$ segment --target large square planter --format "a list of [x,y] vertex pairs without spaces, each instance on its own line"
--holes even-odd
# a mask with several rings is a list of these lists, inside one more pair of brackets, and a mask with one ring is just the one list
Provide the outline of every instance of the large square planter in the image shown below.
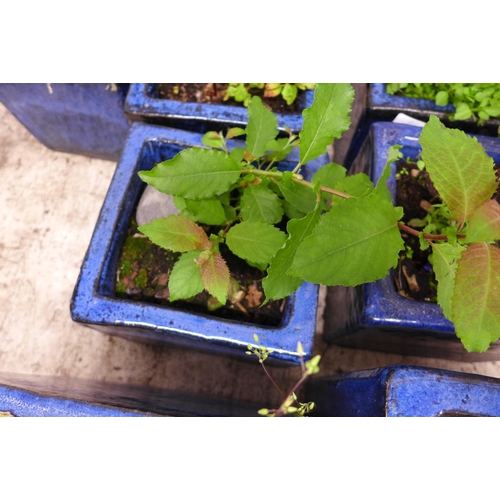
[[477,121],[471,119],[460,121],[452,121],[448,116],[456,111],[452,104],[445,106],[438,106],[433,100],[406,97],[388,94],[385,83],[373,83],[369,85],[364,111],[346,157],[344,166],[349,167],[356,156],[367,135],[371,125],[378,121],[393,121],[396,116],[402,113],[426,123],[431,115],[436,115],[447,127],[458,128],[468,133],[495,137],[499,136],[500,119],[492,119],[485,121],[482,125],[478,125]]
[[[255,345],[254,334],[258,335],[262,345],[274,350],[269,359],[278,363],[293,364],[300,362],[297,346],[298,341],[302,343],[306,358],[311,357],[316,321],[316,314],[319,286],[306,283],[302,284],[296,292],[287,299],[282,320],[277,328],[236,321],[219,319],[208,315],[190,313],[164,306],[118,298],[115,293],[115,279],[118,259],[129,224],[145,186],[137,174],[139,170],[151,169],[155,164],[169,159],[186,147],[202,145],[200,134],[157,126],[135,123],[132,127],[99,216],[74,292],[71,304],[71,313],[73,320],[106,333],[117,335],[136,341],[165,344],[173,344],[218,353],[251,358],[245,354],[247,344]],[[321,165],[329,162],[327,154],[304,166],[302,173],[307,179]],[[286,161],[281,163],[282,168],[291,168],[297,163]],[[292,154],[297,160],[299,156],[295,150]]]
[[[394,284],[393,271],[386,278],[354,288],[340,287],[329,287],[327,291],[324,335],[326,342],[352,347],[411,355],[452,359],[466,361],[484,361],[500,359],[500,342],[495,343],[485,353],[468,353],[456,336],[453,324],[445,318],[440,307],[436,304],[412,300],[399,295]],[[387,153],[390,146],[397,144],[402,145],[403,158],[417,158],[420,151],[419,139],[422,128],[414,126],[384,122],[378,122],[372,125],[370,132],[351,168],[350,173],[364,172],[371,176],[372,181],[377,182],[382,173],[387,161]],[[496,164],[500,164],[500,138],[476,136],[487,152],[494,160]],[[396,193],[395,163],[389,180],[388,185],[395,201]]]
[[260,407],[255,404],[243,403],[200,395],[186,394],[175,391],[139,385],[95,381],[63,377],[24,375],[0,372],[0,416],[25,417],[135,417],[168,416],[256,416]]
[[308,401],[313,401],[317,404],[313,416],[344,417],[448,417],[485,416],[496,417],[500,416],[500,379],[478,375],[444,370],[410,366],[395,365],[381,368],[328,377],[320,377],[311,379],[306,387],[306,397]]
[[[195,103],[185,103],[178,101],[158,98],[155,84],[131,83],[125,102],[125,110],[130,120],[164,125],[202,133],[212,130],[226,129],[232,127],[245,127],[248,122],[247,108],[241,105],[227,104]],[[312,105],[315,90],[306,90],[299,98],[299,112],[284,114],[277,113],[279,130],[284,130],[286,126],[296,133],[300,131],[303,124],[302,111]]]
[[0,85],[0,101],[28,130],[35,137],[48,148],[58,151],[114,161],[118,161],[130,126],[124,111],[124,103],[129,84],[118,84],[113,87],[109,84],[71,83],[37,84],[5,83]]

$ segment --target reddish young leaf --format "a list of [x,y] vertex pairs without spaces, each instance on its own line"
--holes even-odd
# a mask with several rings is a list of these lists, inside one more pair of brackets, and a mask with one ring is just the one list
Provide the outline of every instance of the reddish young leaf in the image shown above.
[[446,204],[457,221],[463,222],[467,221],[477,208],[491,198],[496,191],[497,185],[493,159],[487,155],[482,146],[475,137],[471,137],[457,129],[447,129],[436,116],[432,115],[422,131],[420,137],[420,143],[422,147],[422,158],[425,162],[426,168],[440,196]]
[[226,303],[230,282],[230,272],[224,259],[218,252],[206,251],[201,254],[197,260],[197,264],[200,268],[202,282],[205,289],[222,304]]
[[485,352],[491,343],[497,341],[500,337],[500,249],[486,243],[473,243],[465,250],[459,260],[455,280],[455,286],[452,301],[452,316],[457,335],[461,340],[468,352]]
[[500,240],[500,205],[494,200],[489,200],[479,207],[472,215],[467,227],[467,235],[465,241],[467,243]]
[[197,249],[209,249],[211,244],[204,230],[194,222],[182,215],[171,215],[165,218],[160,218],[155,220],[150,223],[139,226],[137,229],[150,238],[152,242],[166,249],[176,252],[185,252]]

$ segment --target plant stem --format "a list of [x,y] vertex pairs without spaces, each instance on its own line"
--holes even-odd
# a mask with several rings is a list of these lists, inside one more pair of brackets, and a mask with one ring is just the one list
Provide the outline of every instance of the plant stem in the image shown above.
[[282,396],[283,396],[283,392],[282,391],[276,383],[272,377],[267,370],[267,369],[264,364],[264,362],[261,363],[261,364],[266,374],[273,384],[277,389]]
[[[418,231],[408,226],[403,223],[398,221],[398,227],[402,230],[408,233],[418,237],[419,236],[421,232]],[[447,235],[435,235],[426,233],[422,233],[422,234],[425,239],[430,240],[440,240],[445,241],[448,239]],[[464,238],[467,236],[464,234],[460,234],[459,233],[458,238]]]

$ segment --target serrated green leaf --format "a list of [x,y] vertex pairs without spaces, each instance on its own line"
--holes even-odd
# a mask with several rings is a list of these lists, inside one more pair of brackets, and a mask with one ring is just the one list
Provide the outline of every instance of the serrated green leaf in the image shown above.
[[185,252],[197,249],[206,249],[212,246],[206,234],[200,226],[183,215],[171,215],[165,218],[159,218],[147,224],[139,225],[138,230],[147,236],[154,243],[166,249],[176,252]]
[[267,144],[276,137],[278,133],[277,126],[277,117],[268,109],[263,105],[261,99],[255,95],[252,99],[248,108],[248,123],[246,129],[246,144],[248,152],[255,158],[259,158],[265,154],[267,150]]
[[240,165],[223,151],[200,148],[190,148],[182,151],[170,160],[158,164],[150,171],[140,171],[138,174],[142,180],[164,193],[191,199],[209,198],[213,196],[221,194],[229,189],[231,185],[237,181],[240,175]]
[[241,198],[241,208],[240,213],[243,221],[248,220],[264,222],[270,224],[275,224],[281,221],[283,214],[283,209],[279,198],[274,192],[260,184],[256,185],[249,184],[244,189]]
[[200,223],[212,225],[222,225],[226,223],[226,216],[224,208],[219,199],[214,197],[200,200],[194,200],[184,199],[185,205],[184,210],[179,208],[181,210],[182,214],[187,216],[193,220]]
[[452,300],[452,315],[457,335],[461,340],[468,352],[485,352],[492,342],[496,342],[500,336],[500,249],[486,243],[473,243],[463,253],[457,267],[454,292]]
[[451,308],[454,289],[455,277],[457,266],[457,262],[466,247],[459,245],[452,245],[448,243],[435,243],[432,248],[432,253],[429,257],[429,261],[433,267],[434,272],[438,283],[437,293],[438,303],[441,307],[446,318],[452,321],[452,310]]
[[346,177],[347,172],[346,168],[338,164],[334,163],[330,163],[319,168],[313,175],[311,181],[314,184],[318,183],[322,186],[332,189],[336,187],[337,183]]
[[[363,173],[358,173],[356,174],[347,176],[336,184],[335,189],[356,198],[367,196],[373,193],[374,189],[374,186],[369,176]],[[332,196],[332,207],[344,201],[344,197]]]
[[352,286],[374,281],[385,277],[390,269],[397,265],[399,252],[405,247],[397,225],[398,215],[391,204],[375,197],[349,198],[331,209],[331,211],[323,215],[310,236],[304,240],[297,250],[290,274],[309,282],[331,286],[337,285]]
[[500,205],[494,200],[489,200],[482,205],[472,214],[467,226],[467,231],[464,243],[483,242],[492,242],[500,239]]
[[169,278],[168,286],[170,294],[170,301],[190,298],[203,291],[204,287],[201,278],[200,270],[195,261],[204,250],[195,250],[182,254],[171,270]]
[[293,207],[303,214],[306,214],[315,209],[317,197],[313,190],[308,186],[291,181],[291,183],[280,183],[279,186],[281,192],[285,200],[290,203]]
[[290,220],[287,225],[287,230],[289,237],[284,247],[278,250],[275,255],[271,260],[267,276],[263,279],[262,284],[265,295],[265,303],[272,299],[277,300],[286,297],[295,292],[302,282],[301,278],[290,276],[288,271],[293,262],[297,248],[312,232],[320,218],[320,209],[319,205],[315,210],[306,215],[303,219],[297,220]]
[[286,235],[276,227],[265,223],[252,221],[245,221],[231,227],[226,236],[226,243],[232,252],[238,256],[248,261],[263,265],[268,264],[277,251],[282,247],[286,239]]
[[402,157],[402,153],[400,152],[401,146],[399,145],[394,145],[389,148],[387,161],[382,174],[379,179],[375,188],[371,194],[371,196],[377,196],[381,199],[391,202],[392,200],[392,196],[387,185],[387,181],[391,175],[393,171],[393,165],[391,165]]
[[205,289],[222,304],[226,303],[230,282],[230,272],[224,259],[220,253],[207,250],[200,254],[196,262],[199,267],[202,282]]
[[316,85],[313,103],[311,107],[303,111],[304,122],[302,130],[299,135],[300,139],[300,163],[304,164],[324,154],[328,145],[332,143],[335,138],[340,138],[343,132],[349,128],[351,122],[349,116],[354,98],[354,90],[350,84],[325,84]]
[[477,209],[481,205],[491,198],[496,191],[497,185],[493,159],[487,155],[480,143],[474,138],[457,129],[447,129],[436,116],[432,114],[428,123],[424,126],[420,136],[420,143],[422,147],[422,157],[426,165],[427,170],[439,194],[449,209],[454,219],[460,222],[465,222]]

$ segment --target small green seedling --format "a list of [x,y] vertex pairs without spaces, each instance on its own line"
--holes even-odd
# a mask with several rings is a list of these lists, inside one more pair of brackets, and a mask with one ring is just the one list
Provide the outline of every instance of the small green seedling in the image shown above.
[[[303,281],[330,286],[356,286],[384,278],[396,266],[404,244],[400,231],[417,235],[423,245],[430,245],[433,251],[431,260],[438,280],[438,300],[447,318],[454,322],[457,334],[468,351],[485,351],[500,335],[500,250],[492,244],[500,238],[500,206],[491,198],[497,187],[493,163],[478,141],[457,130],[447,128],[433,115],[421,133],[422,160],[443,202],[439,210],[439,225],[432,221],[424,221],[434,232],[419,231],[402,223],[403,209],[394,206],[387,182],[394,164],[402,155],[398,144],[389,148],[385,170],[375,186],[364,172],[348,176],[345,168],[335,163],[324,164],[308,182],[300,174],[301,167],[326,152],[327,146],[349,128],[354,91],[350,84],[317,84],[313,105],[303,112],[304,123],[300,134],[278,139],[277,117],[254,95],[248,109],[249,120],[246,129],[232,129],[226,134],[211,132],[204,136],[205,147],[185,149],[170,160],[158,164],[150,171],[139,171],[141,179],[164,193],[172,195],[180,213],[138,227],[153,243],[182,254],[171,271],[169,280],[170,300],[189,298],[205,289],[223,305],[231,295],[231,273],[220,251],[222,244],[240,258],[266,273],[262,283],[266,302],[284,298],[295,292]],[[294,148],[299,148],[299,160],[292,171],[280,171],[277,166]],[[245,146],[230,149],[226,140],[244,134]]]
[[246,108],[248,107],[251,101],[252,97],[251,89],[264,89],[264,98],[272,98],[280,96],[286,101],[287,105],[291,105],[297,97],[299,90],[310,90],[314,89],[315,85],[314,83],[230,83],[226,92],[224,99],[225,100],[232,98],[238,102],[242,102]]
[[500,83],[399,83],[391,83],[386,85],[386,92],[391,95],[396,94],[408,97],[427,99],[434,101],[439,106],[445,106],[452,103],[455,108],[455,112],[450,116],[454,120],[466,120],[470,118],[477,120],[480,124],[487,120],[500,117]]

